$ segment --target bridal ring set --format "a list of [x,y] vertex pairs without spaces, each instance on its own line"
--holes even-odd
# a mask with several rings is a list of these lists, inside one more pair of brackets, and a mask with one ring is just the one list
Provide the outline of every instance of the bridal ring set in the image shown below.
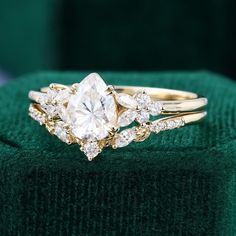
[[115,149],[124,147],[133,142],[140,142],[146,140],[152,132],[156,134],[160,132],[180,128],[188,124],[197,122],[203,119],[207,113],[204,108],[207,106],[207,99],[194,93],[176,90],[146,87],[117,86],[107,85],[97,73],[92,73],[85,78],[80,82],[69,86],[60,84],[53,83],[39,91],[29,91],[29,97],[32,101],[29,108],[29,115],[35,120],[46,127],[50,134],[57,136],[60,140],[68,144],[77,144],[91,162],[104,148],[110,146]]

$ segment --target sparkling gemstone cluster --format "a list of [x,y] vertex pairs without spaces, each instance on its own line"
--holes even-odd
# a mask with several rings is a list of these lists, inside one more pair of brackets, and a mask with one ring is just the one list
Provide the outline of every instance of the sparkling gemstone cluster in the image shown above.
[[38,110],[32,103],[29,108],[29,116],[35,120],[35,121],[39,122],[40,125],[42,125],[46,123],[46,115]]
[[116,96],[117,102],[121,105],[126,108],[119,117],[118,122],[119,127],[124,127],[129,125],[134,121],[136,120],[139,124],[143,124],[148,122],[150,118],[150,116],[156,116],[160,114],[162,109],[161,103],[158,101],[153,101],[150,96],[147,95],[145,91],[140,91],[133,96],[126,94],[117,94]]
[[[153,100],[145,91],[140,91],[133,95],[122,93],[117,93],[115,89],[109,88],[98,74],[92,73],[83,80],[79,84],[75,84],[70,87],[66,86],[62,87],[53,83],[45,93],[41,93],[38,99],[38,104],[32,104],[29,109],[29,115],[41,124],[45,124],[51,134],[56,135],[59,139],[68,144],[77,143],[81,145],[81,149],[90,160],[97,156],[102,150],[106,146],[110,145],[114,148],[120,148],[128,145],[133,141],[139,142],[147,138],[151,132],[158,133],[165,130],[178,128],[184,125],[184,121],[180,118],[165,120],[150,121],[150,116],[158,116],[162,111],[162,105],[160,101]],[[124,127],[131,125],[133,122],[137,122],[135,126],[118,132],[118,129]]]
[[174,129],[179,128],[185,125],[185,123],[183,119],[181,118],[175,118],[168,120],[162,119],[164,120],[159,120],[153,121],[150,125],[150,130],[155,133],[159,133],[161,131],[171,130]]

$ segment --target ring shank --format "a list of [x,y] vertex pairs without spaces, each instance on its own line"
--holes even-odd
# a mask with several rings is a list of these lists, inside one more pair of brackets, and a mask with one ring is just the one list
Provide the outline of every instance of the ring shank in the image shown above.
[[194,99],[198,98],[198,95],[195,93],[178,90],[167,89],[161,88],[144,87],[128,86],[114,86],[115,90],[120,93],[126,93],[130,95],[134,95],[136,92],[144,90],[146,91],[148,95],[150,95],[153,99],[160,100],[177,100]]
[[194,111],[203,108],[207,105],[208,102],[206,98],[202,97],[200,97],[195,93],[185,91],[168,89],[160,88],[142,87],[128,86],[114,86],[115,90],[120,93],[125,93],[130,95],[134,95],[136,92],[144,90],[155,100],[161,101],[163,108],[163,113],[166,114],[170,114],[178,112]]

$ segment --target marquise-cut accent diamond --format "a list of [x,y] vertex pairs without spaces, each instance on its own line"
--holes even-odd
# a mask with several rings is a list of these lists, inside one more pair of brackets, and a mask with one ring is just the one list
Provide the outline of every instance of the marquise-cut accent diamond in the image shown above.
[[50,117],[48,118],[52,118],[56,116],[60,116],[61,119],[65,121],[65,104],[67,104],[70,97],[69,89],[56,90],[49,88],[51,89],[48,89],[47,93],[43,94],[39,99],[39,103],[41,104],[42,108],[47,114]]
[[129,109],[125,111],[119,116],[118,120],[118,124],[120,127],[124,127],[130,125],[135,119],[137,115],[137,112],[134,110]]
[[115,142],[114,143],[113,148],[119,148],[124,147],[131,143],[136,137],[136,133],[135,128],[132,128],[124,130],[118,134],[117,135],[115,138]]
[[59,139],[68,144],[70,143],[70,141],[68,133],[66,128],[65,127],[65,123],[63,122],[57,122],[55,125],[54,129],[54,133]]
[[107,94],[107,86],[100,76],[95,73],[93,73],[88,76],[77,86],[77,90],[74,95],[72,95],[68,103],[67,110],[68,120],[72,130],[73,134],[78,138],[83,139],[94,138],[100,140],[107,137],[112,129],[117,126],[117,109],[115,100],[112,94]]
[[127,108],[135,109],[137,106],[138,105],[136,100],[134,99],[135,98],[127,94],[121,93],[117,93],[116,95],[116,99],[119,104]]

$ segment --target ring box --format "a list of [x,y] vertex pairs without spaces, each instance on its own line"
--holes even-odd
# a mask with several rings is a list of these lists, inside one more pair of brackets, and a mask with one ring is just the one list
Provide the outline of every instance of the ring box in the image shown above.
[[235,166],[236,147],[235,136],[236,105],[235,83],[223,77],[209,72],[163,73],[148,72],[144,73],[101,73],[102,77],[110,84],[160,87],[190,91],[206,96],[209,101],[207,118],[201,123],[175,130],[166,131],[157,135],[153,134],[149,139],[141,143],[134,143],[124,148],[115,150],[105,149],[94,161],[89,162],[80,151],[77,145],[69,146],[48,133],[45,129],[28,117],[29,102],[27,96],[29,90],[35,90],[54,82],[68,84],[78,82],[88,73],[51,73],[44,73],[25,76],[8,84],[0,89],[0,190],[0,235],[234,235],[235,231],[236,165]]

